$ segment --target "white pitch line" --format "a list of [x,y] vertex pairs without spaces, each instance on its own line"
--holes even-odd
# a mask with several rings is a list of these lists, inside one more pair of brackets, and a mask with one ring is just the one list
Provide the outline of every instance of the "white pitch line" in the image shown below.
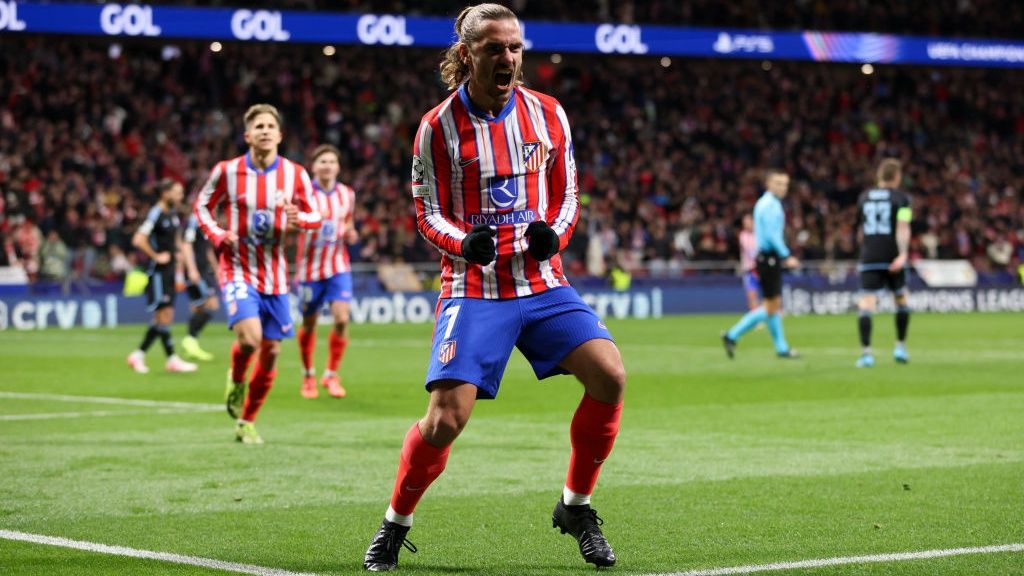
[[223,408],[221,404],[198,403],[167,401],[106,397],[67,395],[40,393],[28,393],[0,391],[0,398],[35,400],[44,400],[70,402],[105,404],[165,408],[202,409]]
[[229,562],[213,559],[162,552],[149,551],[119,546],[114,546],[84,541],[6,530],[0,530],[0,538],[10,540],[34,543],[114,555],[163,561],[179,564],[190,565],[238,573],[262,576],[315,576],[309,573],[302,573],[253,565]]
[[653,574],[647,576],[723,576],[774,571],[825,567],[852,564],[892,562],[975,554],[985,554],[1009,552],[1024,552],[1024,543],[934,550],[911,552],[817,559],[776,563],[695,570],[682,572]]
[[0,414],[0,421],[17,421],[63,419],[85,418],[92,417],[104,417],[130,415],[153,415],[176,414],[191,414],[204,412],[221,411],[223,407],[212,405],[208,407],[192,408],[172,408],[153,410],[94,411],[73,412],[37,413],[15,414]]

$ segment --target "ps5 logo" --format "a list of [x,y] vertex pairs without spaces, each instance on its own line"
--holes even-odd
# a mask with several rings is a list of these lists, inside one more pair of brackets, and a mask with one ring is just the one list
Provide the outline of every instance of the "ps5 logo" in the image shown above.
[[640,26],[604,24],[597,27],[595,38],[597,49],[603,53],[636,54],[644,54],[648,53],[648,47],[642,40],[642,31]]
[[161,28],[154,23],[152,7],[147,5],[130,5],[124,6],[117,4],[107,4],[102,10],[100,16],[100,23],[102,31],[109,35],[144,36],[154,37],[161,35]]
[[772,38],[766,35],[731,35],[726,32],[720,32],[715,43],[712,47],[714,51],[723,54],[729,54],[737,52],[754,53],[770,53],[774,52],[774,44]]
[[399,45],[406,46],[414,44],[414,37],[406,33],[406,19],[400,16],[367,14],[359,18],[357,25],[357,35],[361,43],[371,45],[377,44],[388,45]]
[[26,28],[26,24],[24,20],[19,20],[17,13],[17,3],[13,1],[7,2],[0,2],[0,30],[21,31]]
[[240,40],[275,41],[286,41],[290,39],[290,32],[284,28],[282,12],[274,11],[241,9],[234,12],[231,21],[232,34]]

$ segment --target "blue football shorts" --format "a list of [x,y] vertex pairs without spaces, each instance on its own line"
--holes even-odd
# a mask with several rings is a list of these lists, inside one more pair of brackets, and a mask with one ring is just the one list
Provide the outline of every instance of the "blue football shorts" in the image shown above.
[[352,285],[352,272],[342,272],[334,275],[324,280],[309,282],[302,282],[299,288],[300,312],[303,317],[318,314],[325,303],[329,304],[335,301],[350,302],[353,296]]
[[222,288],[228,315],[228,327],[232,328],[238,321],[249,318],[259,318],[262,326],[262,334],[264,339],[273,340],[280,340],[294,336],[294,330],[288,294],[270,295],[259,293],[249,284],[240,281],[226,282]]
[[559,287],[526,297],[498,300],[466,298],[447,298],[438,301],[430,361],[426,378],[427,391],[437,381],[450,379],[471,383],[478,387],[477,398],[492,399],[496,397],[502,376],[514,346],[524,354],[539,380],[567,372],[558,365],[570,352],[591,339],[613,340],[607,328],[592,309],[584,303],[572,287]]

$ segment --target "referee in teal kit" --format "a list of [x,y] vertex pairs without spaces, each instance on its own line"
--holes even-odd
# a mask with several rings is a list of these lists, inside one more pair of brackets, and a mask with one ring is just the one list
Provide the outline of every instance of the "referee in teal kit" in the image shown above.
[[785,217],[781,201],[788,192],[789,176],[781,170],[770,170],[767,175],[765,192],[755,205],[753,213],[754,229],[758,252],[756,260],[756,267],[763,299],[762,306],[750,311],[731,328],[721,336],[724,348],[730,359],[734,357],[736,347],[741,336],[761,322],[766,323],[779,358],[793,359],[799,357],[796,351],[790,348],[783,331],[781,308],[782,267],[797,268],[800,262],[790,252],[784,240]]

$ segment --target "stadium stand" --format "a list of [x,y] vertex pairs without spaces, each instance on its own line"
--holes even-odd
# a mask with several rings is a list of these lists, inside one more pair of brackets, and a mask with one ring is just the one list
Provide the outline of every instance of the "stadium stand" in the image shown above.
[[[1014,70],[878,67],[868,76],[855,66],[749,61],[672,60],[666,68],[657,58],[603,57],[563,55],[557,65],[545,54],[527,54],[527,83],[560,98],[572,120],[585,213],[565,259],[573,275],[600,274],[611,259],[638,273],[675,274],[688,262],[734,260],[736,223],[760,193],[759,175],[767,166],[784,166],[793,174],[794,186],[788,205],[792,245],[803,260],[855,258],[854,202],[881,155],[903,157],[915,206],[913,257],[968,258],[982,271],[1014,271],[1024,256],[1024,177],[1018,159],[1024,155],[1023,73]],[[213,161],[241,151],[240,116],[248,103],[275,102],[285,115],[284,155],[299,161],[321,141],[341,147],[343,178],[357,190],[360,203],[355,219],[364,237],[352,256],[359,262],[423,262],[437,259],[416,232],[407,191],[411,139],[421,113],[445,94],[435,72],[440,53],[428,49],[343,47],[330,59],[317,46],[229,44],[218,54],[199,42],[176,42],[179,53],[164,51],[164,43],[108,40],[18,36],[19,50],[0,50],[0,176],[0,264],[21,263],[34,279],[117,279],[135,264],[129,241],[160,177],[178,177],[193,191],[202,183]]]

